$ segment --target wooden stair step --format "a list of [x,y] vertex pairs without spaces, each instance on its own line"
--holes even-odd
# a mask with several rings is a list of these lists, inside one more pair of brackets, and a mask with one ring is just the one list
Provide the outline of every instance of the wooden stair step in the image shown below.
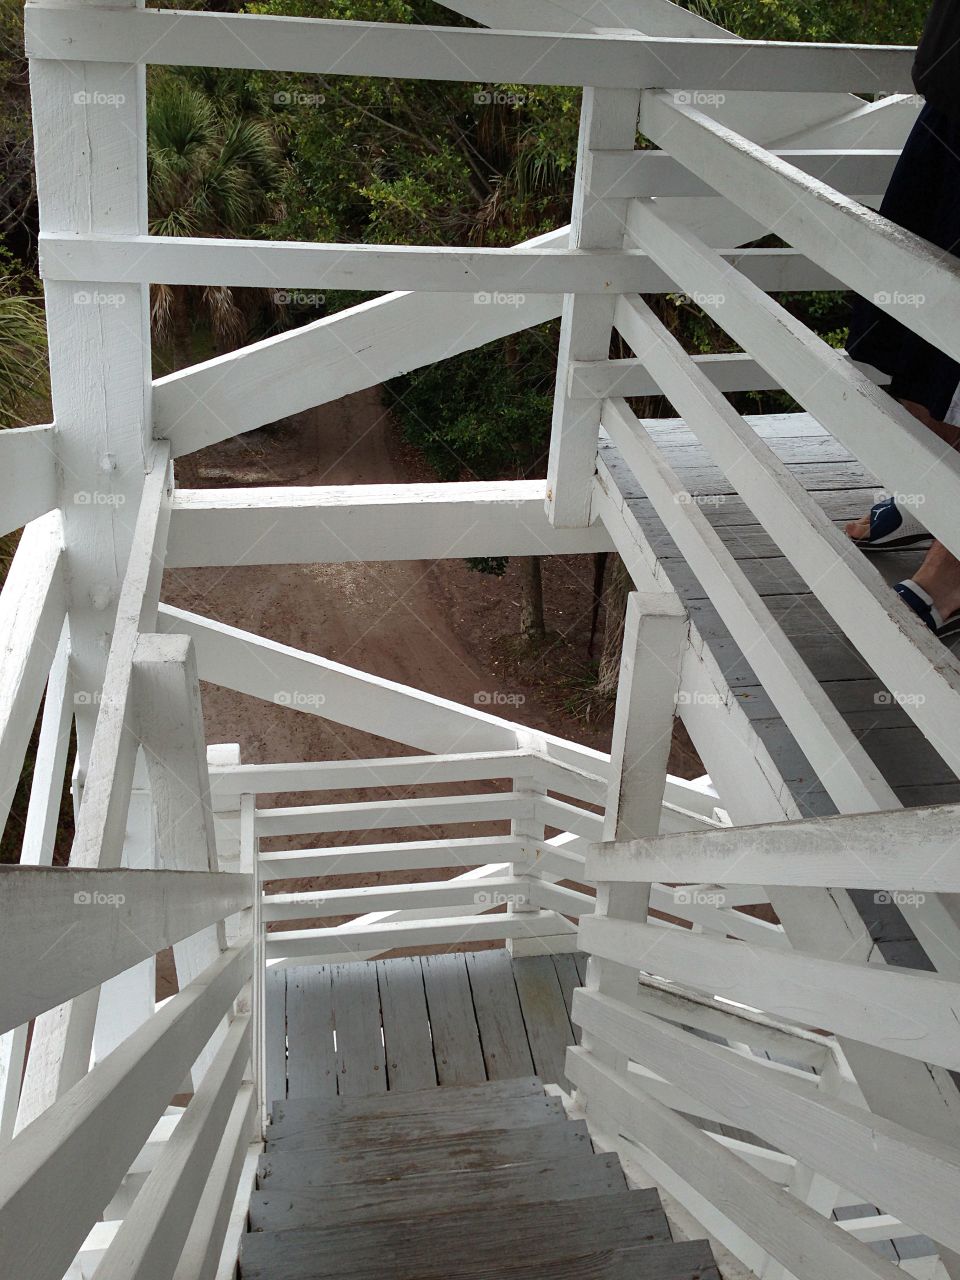
[[567,1121],[513,1131],[497,1130],[448,1134],[394,1146],[380,1146],[359,1150],[349,1144],[315,1151],[270,1152],[261,1157],[259,1167],[260,1188],[268,1190],[284,1187],[292,1190],[336,1183],[356,1183],[374,1179],[388,1179],[423,1173],[486,1169],[554,1158],[575,1159],[592,1155],[592,1148],[585,1123]]
[[[708,1241],[660,1242],[618,1250],[600,1250],[544,1262],[536,1259],[481,1261],[467,1260],[457,1265],[457,1276],[469,1280],[721,1280]],[[342,1280],[411,1280],[436,1280],[432,1273],[425,1272],[418,1262],[411,1267],[399,1266],[386,1273],[382,1267],[349,1269],[342,1273]]]
[[295,1132],[275,1135],[272,1127],[268,1132],[267,1151],[302,1150],[349,1144],[355,1148],[389,1145],[469,1130],[495,1130],[533,1127],[549,1123],[566,1124],[566,1116],[560,1099],[539,1094],[486,1103],[472,1101],[461,1108],[377,1116],[333,1117],[326,1121],[301,1127]]
[[526,1203],[543,1200],[565,1201],[626,1191],[626,1182],[616,1155],[608,1153],[582,1159],[542,1161],[477,1171],[463,1171],[453,1178],[448,1174],[424,1174],[387,1181],[327,1186],[310,1190],[281,1189],[254,1192],[250,1206],[250,1221],[253,1231],[278,1231],[307,1226],[344,1225],[447,1212],[454,1207],[480,1203]]
[[443,1111],[458,1111],[475,1102],[486,1104],[526,1096],[544,1096],[543,1085],[539,1077],[531,1076],[466,1086],[446,1086],[411,1092],[394,1092],[366,1097],[294,1098],[274,1102],[271,1117],[271,1133],[274,1138],[298,1131],[303,1125],[351,1117],[427,1113],[433,1115]]
[[545,1263],[598,1251],[612,1251],[657,1241],[671,1241],[666,1219],[656,1190],[639,1190],[578,1200],[575,1214],[565,1202],[481,1205],[427,1218],[420,1216],[386,1222],[250,1233],[245,1237],[242,1258],[244,1280],[339,1280],[362,1274],[372,1280],[395,1280],[404,1275],[423,1280],[445,1280],[462,1272],[465,1264],[500,1264],[513,1252]]

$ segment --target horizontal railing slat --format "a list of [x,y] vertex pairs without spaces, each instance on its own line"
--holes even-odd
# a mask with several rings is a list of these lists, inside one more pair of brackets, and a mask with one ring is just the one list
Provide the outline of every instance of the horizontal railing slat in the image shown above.
[[515,900],[527,902],[530,892],[529,882],[517,876],[505,875],[479,880],[458,880],[397,885],[378,885],[345,889],[309,891],[300,893],[264,895],[260,916],[267,921],[293,920],[418,908],[449,907],[477,905],[483,910]]
[[878,84],[910,93],[913,50],[908,47],[649,37],[626,31],[608,35],[504,31],[257,15],[91,8],[80,17],[72,8],[45,7],[27,14],[26,47],[29,57],[129,63],[227,67],[326,74],[407,77],[473,82],[680,88],[771,89],[805,92],[829,90],[874,92]]
[[655,1170],[660,1184],[682,1199],[683,1188],[674,1188],[658,1172],[662,1164],[777,1260],[798,1280],[823,1280],[828,1276],[841,1280],[897,1280],[903,1273],[826,1219],[670,1109],[646,1094],[642,1085],[620,1077],[588,1051],[575,1045],[567,1051],[566,1072],[569,1079],[606,1114],[616,1117],[617,1131],[628,1155],[633,1141],[642,1145],[636,1156],[643,1163],[646,1147],[656,1158]]
[[761,881],[768,885],[819,886],[848,889],[874,889],[920,893],[960,893],[960,847],[956,841],[960,823],[960,805],[947,805],[820,818],[677,834],[661,838],[595,845],[587,858],[587,871],[592,880],[638,883],[666,879],[679,883],[749,884]]
[[861,964],[711,937],[684,929],[670,930],[612,918],[585,917],[581,924],[581,946],[591,954],[816,1027],[826,1027],[840,1035],[927,1062],[954,1068],[960,1067],[960,985],[931,973],[888,965]]
[[127,869],[108,871],[66,868],[0,867],[0,971],[7,975],[0,997],[0,1031],[15,1027],[103,982],[162,950],[231,915],[253,907],[253,876],[238,874]]
[[954,1249],[960,1244],[960,1223],[954,1210],[960,1199],[960,1154],[949,1142],[932,1140],[863,1109],[821,1093],[813,1079],[808,1082],[787,1075],[651,1017],[601,993],[579,990],[574,994],[572,1019],[594,1038],[625,1053],[649,1070],[670,1080],[699,1101],[719,1111],[725,1120],[763,1138],[847,1189],[863,1194],[864,1201],[881,1207]]

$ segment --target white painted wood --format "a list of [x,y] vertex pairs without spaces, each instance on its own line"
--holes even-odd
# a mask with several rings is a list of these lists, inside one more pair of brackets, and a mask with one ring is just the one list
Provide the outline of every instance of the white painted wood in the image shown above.
[[641,923],[587,917],[581,922],[581,942],[588,952],[740,1002],[814,1026],[830,1026],[845,1035],[909,1057],[946,1066],[960,1062],[960,1042],[955,1011],[960,1001],[960,985],[927,972],[822,958],[801,952],[759,947],[682,930],[658,930]]
[[[601,407],[600,400],[574,400],[568,393],[569,367],[573,360],[598,360],[608,356],[614,303],[610,298],[584,296],[567,290],[563,306],[547,475],[546,506],[551,524],[560,527],[584,527],[589,524],[590,502]],[[571,251],[623,249],[625,235],[626,201],[608,199],[608,189],[595,178],[593,166],[594,151],[632,147],[635,143],[640,94],[637,88],[601,89],[587,85],[583,88],[569,246]]]
[[505,837],[471,837],[460,839],[413,840],[386,844],[347,845],[324,848],[260,853],[261,877],[265,880],[295,879],[303,877],[402,871],[438,867],[459,866],[470,867],[486,862],[490,857],[513,862],[513,855],[520,852],[522,845]]
[[749,884],[762,880],[767,884],[896,890],[929,893],[960,893],[960,853],[955,844],[960,818],[960,806],[945,805],[872,813],[686,833],[659,840],[644,839],[597,846],[588,857],[587,870],[591,878],[626,882],[667,879],[681,883]]
[[[686,168],[682,158],[674,155],[677,143],[671,134],[667,150],[653,153],[629,149],[599,153],[594,158],[595,172],[603,190],[610,195],[624,198],[698,196],[709,195],[724,188],[698,176],[702,161],[700,156]],[[838,148],[772,148],[756,148],[829,186],[832,190],[851,196],[883,193],[900,153],[899,148],[842,149]],[[730,132],[711,119],[708,112],[698,110],[687,114],[704,117],[709,123],[705,128],[723,131],[724,136]],[[656,112],[659,95],[651,95],[654,104],[644,103],[644,115]],[[743,208],[743,194],[736,198],[728,191],[727,196]],[[746,197],[751,202],[747,212],[754,212],[755,203],[752,197]],[[714,154],[706,144],[701,151]],[[667,99],[667,105],[674,107],[672,100]]]
[[[942,324],[942,315],[954,313],[960,304],[960,268],[928,242],[881,217],[831,186],[668,95],[651,93],[644,96],[640,115],[643,132],[657,143],[668,141],[670,153],[713,187],[842,279],[849,287],[871,299],[926,340],[955,356],[960,355],[960,340]],[[923,280],[923,293],[917,293],[917,280]]]
[[[902,619],[886,582],[807,491],[691,362],[679,345],[641,299],[623,300],[617,311],[618,328],[630,344],[643,349],[645,362],[679,412],[697,424],[697,433],[761,523],[859,651],[956,769],[960,769],[960,749],[953,751],[953,727],[960,712],[960,664],[944,660],[943,645],[909,609]],[[884,807],[896,807],[873,792]],[[833,566],[828,574],[822,570],[826,561]]]
[[648,249],[681,288],[697,295],[701,307],[750,353],[892,491],[924,495],[924,523],[951,548],[960,550],[960,520],[954,498],[960,479],[960,459],[905,410],[860,373],[844,355],[821,341],[762,291],[723,266],[715,253],[683,229],[668,226],[648,201],[632,202],[629,228],[635,242]]
[[[0,1174],[0,1255],[5,1273],[31,1280],[45,1280],[52,1275],[62,1275],[195,1058],[251,971],[250,949],[226,952],[214,968],[167,1004],[8,1145]],[[55,1216],[44,1211],[50,1204],[58,1205]],[[46,1223],[43,1232],[35,1230],[38,1220]]]
[[[283,417],[336,400],[442,358],[449,357],[560,315],[560,295],[522,294],[511,299],[478,301],[470,294],[389,293],[158,379],[153,383],[153,412],[156,435],[170,439],[174,458]],[[567,247],[567,227],[523,242],[524,248]]]
[[[248,1139],[256,1104],[255,1089],[250,1083],[240,1085],[229,1116],[224,1127],[222,1140],[205,1185],[198,1198],[195,1216],[174,1274],[174,1280],[213,1280],[217,1275],[221,1252],[232,1246],[235,1265],[240,1235],[246,1224],[246,1213],[253,1185],[253,1177],[247,1184],[241,1176],[252,1160],[254,1171],[260,1151],[259,1142],[252,1149]],[[240,1201],[241,1221],[237,1222],[237,1205]]]
[[85,869],[0,867],[0,913],[5,921],[0,937],[0,964],[8,975],[23,973],[20,982],[9,978],[0,1001],[0,1029],[6,1030],[24,1023],[39,1013],[82,992],[231,913],[244,908],[252,901],[252,878],[238,875],[139,870],[93,871]]
[[347,563],[431,558],[443,546],[449,555],[472,556],[579,554],[611,549],[609,538],[600,524],[577,530],[553,530],[544,512],[545,482],[536,480],[445,484],[355,485],[349,486],[179,490],[175,492],[167,562],[169,566],[314,563]]
[[[195,642],[199,677],[250,694],[432,752],[516,750],[518,732],[525,732],[524,727],[483,711],[413,689],[194,614],[165,605],[159,609],[158,624],[160,631],[188,634]],[[545,733],[539,736],[552,758],[602,775],[609,760],[600,752]]]
[[412,947],[473,941],[499,940],[509,936],[537,938],[559,933],[575,933],[575,927],[551,910],[510,916],[506,914],[479,916],[472,915],[414,922],[375,924],[362,927],[352,924],[336,928],[275,932],[267,934],[266,953],[268,960],[285,957],[298,958],[298,963],[307,963],[306,957],[321,959],[328,957],[363,958],[361,953],[381,954],[397,946]]
[[[210,796],[200,695],[191,640],[186,636],[140,635],[134,652],[132,702],[149,774],[157,864],[168,869],[215,872],[219,869]],[[227,943],[223,912],[217,921],[174,944],[174,957],[179,986],[183,988],[214,962]],[[204,1077],[225,1028],[221,1028],[194,1064],[192,1074],[195,1085]],[[236,910],[253,907],[253,885],[248,897]]]
[[518,894],[526,895],[531,891],[524,877],[507,875],[484,879],[480,882],[459,879],[399,885],[377,885],[358,888],[309,891],[286,894],[267,894],[263,900],[261,914],[265,921],[299,920],[377,911],[405,910],[422,907],[455,907],[477,905],[481,911],[504,905]]
[[679,477],[640,426],[624,400],[606,401],[602,420],[679,549],[708,592],[715,607],[741,649],[750,654],[751,665],[820,778],[838,803],[853,803],[860,807],[896,808],[896,796],[803,660],[700,507],[691,500]]
[[55,428],[51,425],[3,429],[0,434],[0,535],[18,529],[59,506],[56,466]]
[[[568,392],[573,399],[585,399],[618,397],[628,398],[660,394],[660,388],[642,361],[632,357],[613,360],[604,359],[571,361],[569,365]],[[693,361],[719,389],[725,392],[744,390],[779,389],[779,384],[752,358],[740,352],[692,356]]]
[[884,1206],[919,1231],[932,1234],[955,1248],[959,1236],[954,1209],[959,1192],[960,1158],[951,1143],[931,1140],[824,1093],[816,1083],[769,1070],[759,1059],[742,1056],[645,1015],[603,995],[580,990],[574,996],[574,1008],[582,1027],[628,1054],[630,1058],[718,1110],[726,1121],[746,1128],[843,1185],[862,1194],[866,1202]]
[[[722,1213],[744,1231],[747,1238],[783,1262],[797,1280],[823,1280],[824,1275],[843,1280],[894,1280],[898,1271],[832,1223],[798,1201],[666,1107],[645,1094],[642,1084],[621,1079],[580,1047],[568,1048],[566,1072],[587,1096],[596,1095],[603,1105],[619,1117],[619,1133],[628,1135],[648,1149],[709,1204],[722,1207]],[[739,1240],[720,1237],[729,1249],[738,1253]],[[682,1184],[669,1187],[675,1194],[682,1193]]]
[[898,801],[892,790],[778,624],[733,555],[676,475],[623,401],[608,401],[604,407],[604,423],[687,561],[707,588],[713,603],[737,643],[750,654],[750,663],[787,725],[829,791],[841,803],[852,796],[860,808],[879,805],[894,809]]
[[830,1037],[770,1018],[758,1011],[719,1002],[712,997],[674,987],[663,980],[642,974],[629,1001],[630,1007],[669,1022],[707,1032],[731,1042],[742,1042],[761,1052],[766,1052],[820,1070],[833,1059],[836,1044]]
[[51,865],[65,780],[65,774],[73,717],[72,686],[69,669],[69,632],[64,624],[48,677],[45,691],[40,733],[38,740],[20,858],[20,865]]
[[311,19],[279,19],[256,15],[226,15],[222,30],[207,14],[189,12],[182,26],[172,12],[147,10],[118,14],[96,9],[85,23],[74,21],[71,9],[34,15],[26,29],[27,52],[33,57],[225,67],[381,76],[406,76],[502,83],[593,84],[605,87],[657,86],[681,89],[695,83],[703,88],[874,91],[878,84],[909,92],[913,49],[899,46],[833,45],[636,36],[628,30],[611,35],[565,35]]
[[[111,869],[121,865],[138,742],[128,723],[133,655],[140,629],[154,625],[163,559],[161,550],[167,527],[172,480],[169,476],[168,445],[162,444],[153,449],[132,536],[132,549],[116,609],[114,633],[100,684],[85,690],[81,682],[95,673],[84,645],[92,644],[85,606],[69,616],[79,759],[83,787],[70,859],[70,867]],[[17,1121],[18,1128],[26,1126],[88,1070],[98,999],[95,990],[42,1016],[35,1026]],[[93,710],[97,725],[91,741],[88,736],[91,725],[81,723],[80,711]],[[102,646],[96,645],[97,662],[103,658]],[[75,633],[75,625],[81,629],[79,650]]]
[[3,830],[21,772],[25,750],[32,731],[47,678],[58,644],[66,608],[63,578],[63,537],[59,513],[53,511],[31,522],[20,539],[0,595],[0,831]]
[[406,799],[263,809],[257,811],[258,832],[263,837],[356,830],[364,831],[405,826],[421,826],[494,820],[520,816],[532,816],[536,807],[534,799],[507,792],[447,797],[417,797]]
[[170,1280],[176,1271],[206,1179],[213,1164],[238,1091],[251,1048],[251,1018],[244,1016],[235,1018],[217,1054],[176,1129],[108,1249],[97,1272],[101,1280]]
[[599,803],[605,794],[606,781],[599,775],[550,760],[534,751],[518,749],[504,752],[483,752],[326,761],[302,763],[212,765],[209,772],[212,803],[233,799],[246,792],[262,794],[282,792],[336,790],[352,788],[401,786],[496,779],[511,779],[530,770],[553,790],[584,800]]

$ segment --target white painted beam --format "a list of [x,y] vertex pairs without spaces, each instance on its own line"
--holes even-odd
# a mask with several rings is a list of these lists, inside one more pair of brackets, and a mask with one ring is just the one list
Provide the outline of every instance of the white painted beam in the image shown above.
[[913,48],[896,46],[840,45],[638,36],[629,30],[610,35],[566,35],[379,23],[155,10],[112,11],[91,6],[80,22],[73,10],[46,8],[29,16],[25,34],[28,56],[88,61],[224,67],[331,74],[421,78],[475,82],[682,88],[817,91],[875,91],[877,85],[909,92]]
[[[502,875],[479,880],[457,878],[453,880],[396,885],[377,885],[365,887],[263,895],[261,917],[266,921],[299,920],[373,912],[410,911],[422,908],[477,907],[483,912],[530,895],[531,887],[527,880],[519,876]],[[555,903],[549,903],[551,909],[559,909]]]
[[626,882],[653,879],[682,883],[711,882],[719,885],[757,883],[799,886],[827,885],[836,888],[869,889],[923,893],[960,893],[960,848],[956,842],[960,823],[960,805],[943,805],[749,826],[598,845],[587,858],[587,870],[591,878]]
[[417,922],[404,921],[362,926],[351,924],[334,928],[276,932],[267,934],[266,953],[268,959],[287,957],[306,963],[305,957],[332,956],[354,958],[362,952],[383,953],[398,946],[411,947],[453,944],[470,941],[494,941],[510,937],[538,938],[568,932],[575,934],[576,928],[555,911],[541,911],[512,915],[502,913],[433,919]]
[[520,852],[522,845],[505,837],[473,837],[460,839],[408,840],[395,843],[350,845],[323,848],[260,853],[260,874],[264,880],[296,879],[304,877],[403,871],[436,867],[470,867],[486,863],[491,857],[506,862]]
[[960,984],[923,971],[823,958],[803,952],[760,947],[683,930],[666,930],[639,923],[588,917],[581,924],[581,944],[593,954],[812,1026],[829,1027],[840,1034],[912,1058],[954,1068],[960,1064]]
[[584,529],[554,530],[544,512],[545,481],[462,482],[458,483],[181,490],[175,491],[166,564],[172,568],[217,565],[250,565],[414,560],[447,557],[584,554],[611,549],[610,539],[599,522]]
[[109,871],[30,867],[0,868],[0,912],[5,924],[0,936],[0,966],[7,975],[23,974],[23,979],[10,978],[0,1001],[0,1031],[12,1028],[90,988],[227,915],[246,908],[252,901],[252,882],[249,876],[125,869]]
[[[195,643],[200,678],[246,693],[431,752],[517,750],[517,733],[527,733],[526,727],[479,710],[402,685],[170,606],[160,606],[158,625],[161,631],[189,634]],[[597,773],[604,773],[610,763],[602,753],[548,734],[538,736],[552,759]]]

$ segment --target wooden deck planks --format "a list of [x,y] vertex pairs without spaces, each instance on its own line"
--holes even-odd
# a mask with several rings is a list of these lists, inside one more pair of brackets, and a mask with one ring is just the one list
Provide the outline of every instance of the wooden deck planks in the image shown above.
[[482,1083],[487,1077],[465,959],[462,953],[422,957],[423,977],[430,1020],[438,1082],[442,1085]]
[[[290,1116],[296,1115],[296,1100],[329,1098],[339,1104],[380,1096],[392,1115],[395,1095],[418,1093],[440,1084],[448,1090],[481,1085],[489,1080],[506,1083],[537,1074],[546,1083],[561,1083],[565,1048],[576,1039],[568,1016],[573,990],[583,982],[585,958],[578,954],[511,959],[504,949],[274,970],[268,1006],[268,1049],[270,1102],[280,1101]],[[283,1015],[286,1019],[286,1087],[283,1082]]]
[[509,954],[503,949],[464,953],[472,992],[475,1013],[488,1079],[495,1080],[530,1075],[535,1071]]
[[564,1073],[566,1049],[575,1040],[557,971],[550,956],[520,958],[514,962],[514,972],[526,1029],[537,1074],[546,1082],[559,1084],[565,1091],[570,1089]]
[[286,988],[288,1052],[287,1069],[287,1097],[292,1098],[335,1097],[337,1092],[337,1067],[334,1044],[333,1008],[330,970],[328,966],[294,968],[288,972]]
[[387,1088],[392,1091],[411,1092],[429,1088],[438,1084],[421,965],[419,956],[377,961],[377,968],[387,1072]]
[[332,990],[336,1041],[337,1080],[339,1094],[345,1096],[364,1096],[387,1091],[387,1078],[381,1021],[377,968],[374,964],[352,963],[331,965]]

